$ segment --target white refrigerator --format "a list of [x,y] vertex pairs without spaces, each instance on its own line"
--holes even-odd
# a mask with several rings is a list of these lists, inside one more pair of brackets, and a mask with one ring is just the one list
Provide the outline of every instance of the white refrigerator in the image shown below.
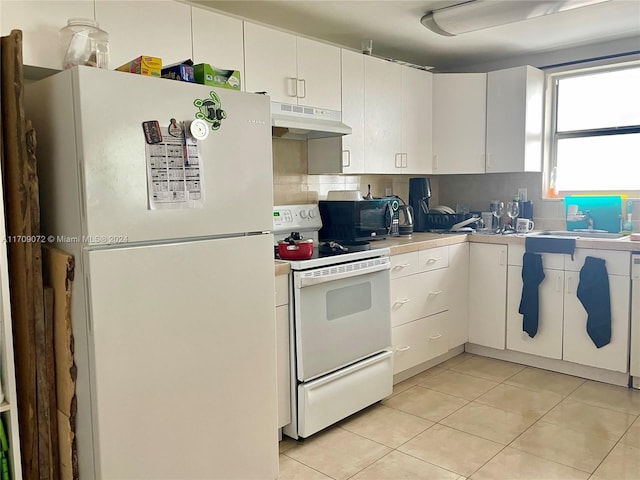
[[76,268],[72,294],[72,319],[77,370],[77,445],[80,479],[275,479],[278,474],[274,284],[272,225],[272,179],[270,105],[268,97],[176,81],[78,66],[26,86],[25,109],[36,130],[43,233],[59,247],[75,255]]

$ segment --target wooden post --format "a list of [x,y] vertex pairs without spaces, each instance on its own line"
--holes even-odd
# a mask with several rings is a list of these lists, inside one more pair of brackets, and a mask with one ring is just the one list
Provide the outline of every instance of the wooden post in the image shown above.
[[3,120],[2,129],[3,143],[2,147],[3,177],[7,218],[7,241],[16,368],[18,406],[23,474],[26,479],[51,479],[49,434],[39,435],[40,422],[48,423],[47,404],[38,405],[38,399],[45,400],[49,397],[43,389],[43,371],[38,376],[37,341],[40,333],[44,336],[44,297],[42,276],[41,245],[38,240],[40,232],[40,216],[37,173],[35,155],[29,153],[27,145],[27,134],[34,140],[30,125],[27,133],[23,103],[22,31],[14,30],[10,35],[1,39],[2,55],[1,107]]
[[77,404],[75,393],[75,384],[77,376],[77,369],[74,362],[74,341],[71,320],[71,298],[75,264],[73,256],[46,244],[43,248],[43,264],[44,284],[53,288],[54,296],[54,315],[53,332],[54,338],[57,414],[60,475],[61,480],[78,480],[79,476],[75,435],[75,427]]

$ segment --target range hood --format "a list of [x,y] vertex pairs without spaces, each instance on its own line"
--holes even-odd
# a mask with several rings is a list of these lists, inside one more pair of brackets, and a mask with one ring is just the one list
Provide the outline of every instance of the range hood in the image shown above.
[[342,136],[353,133],[351,127],[341,122],[341,111],[330,110],[289,104],[277,102],[271,102],[272,130],[272,137],[288,139],[304,140]]

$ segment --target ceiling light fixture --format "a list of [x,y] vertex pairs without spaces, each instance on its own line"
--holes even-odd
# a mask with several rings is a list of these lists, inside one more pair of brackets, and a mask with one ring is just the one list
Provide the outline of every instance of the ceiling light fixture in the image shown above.
[[436,33],[446,36],[451,36],[529,19],[608,1],[611,0],[537,0],[517,1],[491,0],[470,0],[465,2],[445,8],[432,11],[423,16],[420,21],[425,27]]

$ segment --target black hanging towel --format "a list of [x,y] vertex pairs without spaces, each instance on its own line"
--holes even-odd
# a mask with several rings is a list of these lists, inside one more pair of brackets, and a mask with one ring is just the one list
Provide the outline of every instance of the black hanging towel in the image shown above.
[[522,276],[523,286],[520,305],[519,306],[519,313],[523,315],[523,330],[532,338],[537,334],[539,321],[539,286],[545,277],[542,265],[542,259],[541,255],[533,253],[525,252],[523,258]]
[[588,334],[597,348],[600,348],[610,343],[611,337],[611,311],[609,281],[604,259],[587,256],[580,272],[579,284],[577,290],[577,296],[584,307],[588,315],[586,329]]

